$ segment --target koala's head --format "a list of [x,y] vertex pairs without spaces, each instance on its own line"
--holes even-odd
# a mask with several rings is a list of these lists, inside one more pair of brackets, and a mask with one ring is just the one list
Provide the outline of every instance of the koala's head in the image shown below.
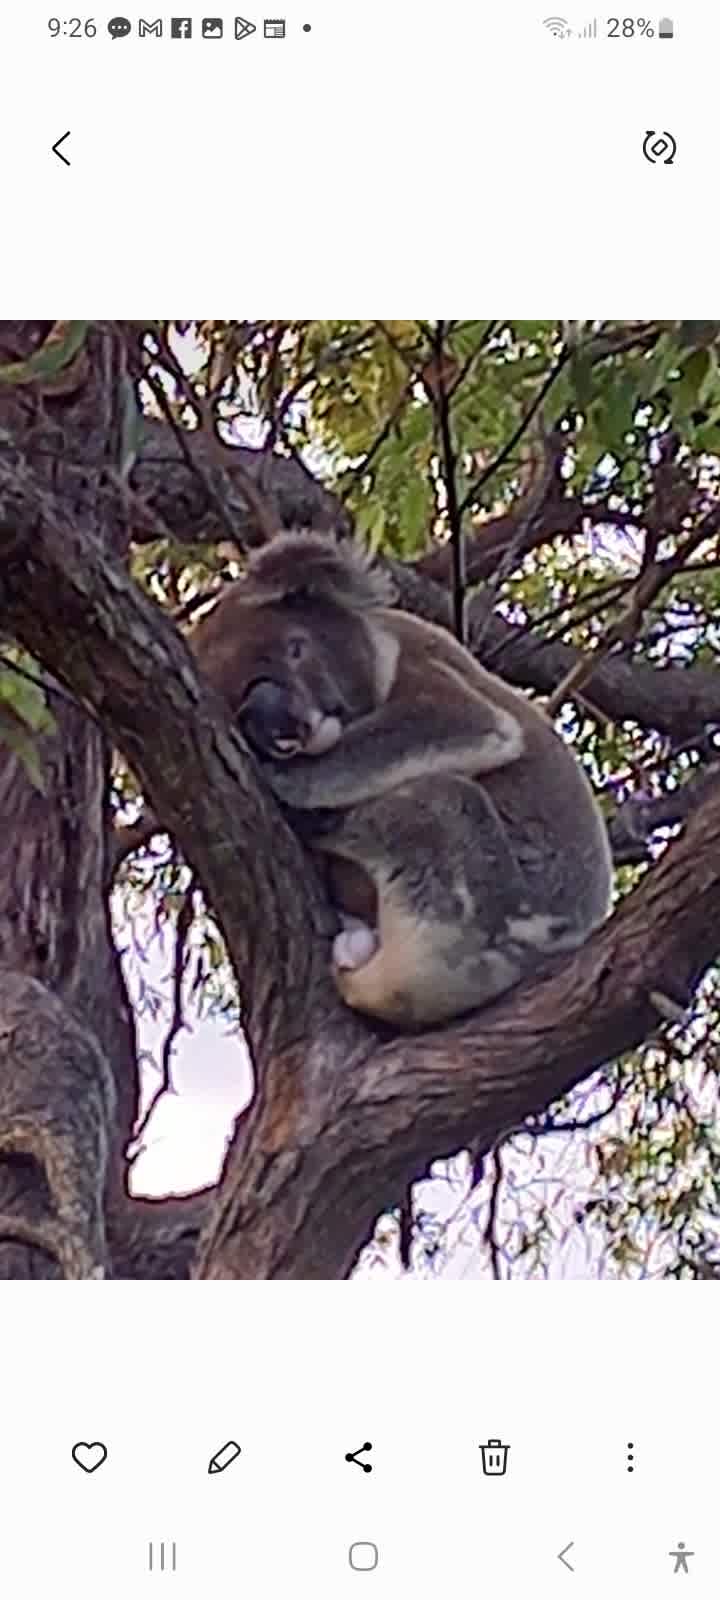
[[262,747],[275,730],[282,744],[275,754],[322,753],[338,740],[343,726],[373,711],[386,695],[394,673],[396,651],[388,665],[388,644],[377,621],[378,601],[376,581],[357,554],[349,556],[321,535],[280,535],[251,559],[247,576],[230,586],[189,638],[204,677],[219,691],[236,717],[247,717],[248,734]]

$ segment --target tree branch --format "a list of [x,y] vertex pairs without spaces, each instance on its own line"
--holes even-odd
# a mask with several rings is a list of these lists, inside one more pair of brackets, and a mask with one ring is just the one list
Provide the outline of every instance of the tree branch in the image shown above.
[[[441,1031],[387,1040],[367,1029],[363,1043],[342,1040],[344,1066],[329,1104],[326,1091],[313,1097],[302,1127],[284,1122],[281,1139],[268,1143],[267,1113],[255,1106],[242,1124],[227,1163],[222,1200],[203,1235],[196,1272],[198,1276],[264,1278],[321,1278],[349,1272],[381,1209],[390,1207],[432,1160],[469,1146],[484,1155],[506,1129],[541,1111],[600,1066],[641,1043],[659,1027],[650,993],[658,989],[685,1007],[699,979],[720,948],[720,786],[718,782],[677,840],[604,928],[574,956],[548,964],[548,976],[517,989],[497,1003]],[[311,1081],[337,1040],[329,1032],[304,1046]]]
[[[612,722],[632,721],[668,734],[675,742],[720,721],[720,681],[716,670],[705,666],[661,667],[625,657],[610,659],[594,669],[585,687],[591,702]],[[223,536],[164,423],[146,423],[142,450],[131,481],[179,542],[207,542]],[[549,643],[495,614],[488,619],[478,657],[517,686],[548,696],[584,656],[582,651],[560,642]],[[265,460],[258,451],[239,449],[245,469],[258,479],[265,468],[271,502],[277,508],[279,526],[315,525],[348,533],[349,517],[339,501],[294,461],[276,455]],[[451,626],[444,583],[450,570],[450,551],[445,546],[424,556],[413,567],[387,561],[397,579],[399,603],[419,615]],[[586,506],[581,499],[569,497],[544,510],[541,518],[529,528],[521,554],[553,538],[586,532],[587,521],[625,520],[598,501]],[[467,577],[475,583],[494,571],[518,531],[517,513],[489,520],[467,542]],[[239,537],[252,534],[246,509],[239,499],[234,514]],[[216,445],[201,434],[189,434],[189,448],[203,454]],[[235,450],[217,442],[224,468],[231,478]],[[468,607],[469,645],[478,650],[473,635],[473,601]],[[145,536],[157,538],[156,526]]]
[[[231,446],[200,431],[188,432],[183,451],[166,423],[144,420],[141,447],[129,484],[147,503],[150,513],[161,521],[179,543],[209,543],[227,537],[226,525],[218,514],[216,498],[224,496],[225,510],[240,548],[251,548],[257,541],[256,519],[246,500],[246,486],[251,480],[267,501],[267,521],[276,527],[311,526],[347,534],[351,529],[350,518],[338,498],[320,484],[295,457],[290,458],[240,446]],[[210,476],[211,489],[206,488],[200,475],[192,473],[187,461],[187,454]],[[151,520],[148,529],[132,533],[139,543],[158,537]],[[238,472],[237,496],[230,503],[226,494]]]
[[[504,1129],[546,1105],[603,1062],[640,1042],[657,1023],[648,995],[658,989],[683,1004],[720,943],[720,799],[714,786],[675,843],[603,931],[582,951],[497,1005],[441,1032],[394,1040],[368,1027],[339,1004],[327,973],[328,911],[301,850],[256,780],[251,759],[219,707],[201,688],[186,648],[170,623],[44,486],[10,447],[0,441],[0,597],[12,632],[98,717],[127,757],[159,819],[172,832],[213,903],[247,1007],[245,1020],[259,1070],[255,1101],[240,1123],[202,1240],[195,1276],[318,1277],[348,1271],[382,1204],[391,1204],[429,1160],[467,1143],[489,1149]],[[418,605],[449,614],[447,593],[394,562],[391,569]],[[650,668],[654,712],[661,673]],[[686,670],[662,673],[663,686],[671,679],[692,677]],[[514,631],[493,617],[488,641],[499,623],[502,638]],[[718,674],[709,674],[717,701]]]
[[5,1214],[0,1221],[0,1235],[38,1247],[57,1260],[65,1277],[80,1278],[104,1276],[107,1258],[104,1211],[109,1151],[108,1133],[116,1112],[113,1076],[95,1040],[85,1031],[56,996],[36,980],[4,968],[0,988],[0,1150],[1,1154],[33,1158],[47,1187],[47,1215],[28,1218]]
[[[705,740],[708,729],[720,723],[720,674],[715,667],[655,665],[639,660],[613,656],[594,669],[583,688],[588,698],[611,722],[636,721],[639,725],[668,735],[676,744],[687,744],[695,737]],[[495,613],[486,619],[482,603],[476,608],[473,599],[468,608],[468,646],[486,666],[517,687],[534,689],[540,695],[550,695],[575,664],[586,659],[583,651],[557,641],[549,643]],[[447,591],[416,568],[390,557],[382,563],[392,578],[398,605],[441,626],[452,626]],[[480,645],[476,640],[475,619],[479,611]]]
[[645,796],[634,796],[619,806],[608,822],[608,833],[614,860],[617,864],[640,864],[648,859],[648,839],[658,829],[677,825],[684,820],[703,803],[720,779],[720,763],[701,770],[668,792],[650,799]]
[[176,839],[213,903],[246,1006],[245,1021],[253,1045],[278,1046],[305,1031],[324,1004],[337,1002],[319,940],[308,939],[309,927],[330,936],[329,911],[300,847],[269,796],[258,786],[252,761],[219,702],[200,686],[188,649],[170,622],[95,541],[67,522],[64,512],[22,463],[0,445],[0,592],[8,624],[21,642],[101,720],[135,772],[153,810]]

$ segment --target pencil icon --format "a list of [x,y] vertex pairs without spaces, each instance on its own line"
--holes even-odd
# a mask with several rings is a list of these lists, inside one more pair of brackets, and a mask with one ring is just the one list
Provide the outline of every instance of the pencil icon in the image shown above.
[[209,1459],[208,1474],[222,1473],[241,1453],[240,1446],[234,1441],[230,1440]]

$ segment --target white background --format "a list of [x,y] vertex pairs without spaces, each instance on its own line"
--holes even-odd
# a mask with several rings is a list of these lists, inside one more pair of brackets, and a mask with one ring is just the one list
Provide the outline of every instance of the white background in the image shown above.
[[[706,0],[683,1],[675,38],[606,39],[587,40],[554,38],[542,25],[547,3],[434,0],[281,0],[288,27],[285,40],[234,39],[229,8],[223,41],[107,37],[108,16],[171,16],[154,0],[104,10],[29,0],[3,9],[0,33],[4,75],[0,123],[7,250],[1,267],[5,315],[167,315],[170,301],[180,314],[332,317],[469,315],[646,317],[711,314],[716,305],[717,79],[720,15]],[[642,157],[642,141],[648,128],[672,130],[679,142],[675,164],[652,166]],[[96,38],[50,38],[46,18],[79,12],[98,19]],[[68,169],[51,152],[52,144],[69,128]],[[591,8],[579,5],[569,20],[581,27]]]
[[[691,1552],[688,1594],[716,1596],[718,1561],[716,1452],[717,1424],[715,1286],[632,1285],[480,1286],[377,1286],[371,1296],[342,1285],[15,1285],[5,1290],[4,1371],[23,1377],[5,1392],[0,1460],[4,1585],[16,1595],[114,1596],[303,1595],[398,1600],[402,1596],[535,1596],[678,1595],[669,1552],[682,1540]],[[79,1440],[105,1442],[109,1458],[91,1477],[74,1465],[70,1449]],[[483,1477],[480,1446],[492,1437],[510,1446],[505,1478]],[[177,1544],[176,1574],[147,1574],[147,1545],[164,1539]],[[381,1560],[373,1574],[350,1571],[348,1546],[366,1540],[376,1543]],[[222,1474],[208,1475],[209,1458],[231,1437],[241,1445],[241,1457]],[[371,1475],[344,1460],[368,1439],[373,1444]],[[557,1558],[571,1541],[572,1574]],[[41,1312],[52,1294],[52,1330]],[[627,1473],[628,1443],[633,1442],[635,1472]]]

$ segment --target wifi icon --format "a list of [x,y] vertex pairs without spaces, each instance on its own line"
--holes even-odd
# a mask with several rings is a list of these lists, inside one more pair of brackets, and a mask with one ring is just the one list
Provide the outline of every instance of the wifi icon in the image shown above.
[[543,21],[543,25],[556,37],[564,37],[568,31],[569,25],[565,19],[558,17],[549,17]]

